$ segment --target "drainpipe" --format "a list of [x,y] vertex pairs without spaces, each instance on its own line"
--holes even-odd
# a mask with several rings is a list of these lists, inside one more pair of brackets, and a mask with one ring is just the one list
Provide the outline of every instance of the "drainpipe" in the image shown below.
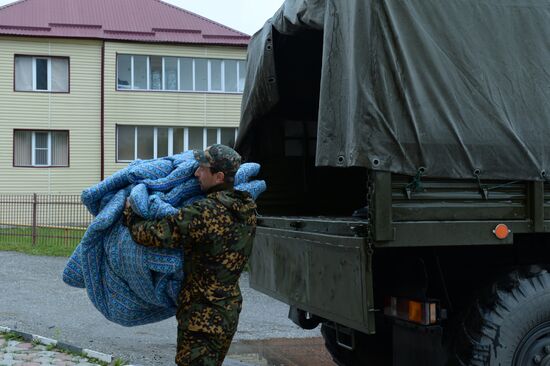
[[104,162],[105,158],[104,139],[104,132],[105,134],[104,127],[105,122],[104,119],[104,103],[105,105],[104,97],[104,93],[105,87],[104,83],[105,65],[105,41],[103,41],[101,55],[101,90],[100,95],[101,95],[100,130],[100,181],[104,180]]

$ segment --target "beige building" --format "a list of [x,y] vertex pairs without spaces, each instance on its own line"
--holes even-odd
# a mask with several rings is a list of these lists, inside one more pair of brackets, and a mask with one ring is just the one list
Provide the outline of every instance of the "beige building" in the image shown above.
[[[233,144],[240,116],[241,97],[244,84],[246,48],[249,36],[157,0],[27,0],[0,8],[0,74],[0,193],[30,193],[77,194],[125,166],[132,160],[156,158],[195,148],[203,148],[213,143]],[[116,16],[133,13],[131,20]]]

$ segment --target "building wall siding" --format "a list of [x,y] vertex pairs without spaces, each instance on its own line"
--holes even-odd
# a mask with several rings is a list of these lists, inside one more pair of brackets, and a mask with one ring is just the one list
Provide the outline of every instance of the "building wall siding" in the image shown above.
[[185,92],[141,91],[116,91],[116,54],[121,54],[216,58],[245,60],[246,56],[246,49],[238,47],[176,45],[166,45],[114,42],[106,42],[105,47],[105,173],[107,177],[128,164],[116,162],[116,125],[121,124],[175,127],[177,126],[239,127],[242,94],[237,94]]
[[[100,109],[101,41],[83,40],[13,37],[0,37],[0,191],[4,193],[27,193],[78,194],[84,188],[98,182],[100,177]],[[69,130],[70,148],[70,168],[29,168],[13,167],[13,131],[15,129],[46,129]],[[22,54],[46,56],[65,56],[70,58],[70,93],[14,92],[14,54]]]
[[[90,40],[0,36],[0,192],[23,194],[30,193],[79,194],[83,189],[99,182],[101,175],[100,135],[101,109],[101,57],[103,41]],[[105,177],[126,166],[126,163],[116,163],[116,124],[166,126],[170,127],[185,126],[238,127],[242,94],[116,91],[116,53],[170,56],[216,58],[245,60],[247,49],[238,47],[173,45],[115,42],[105,42],[105,91],[105,135]],[[69,130],[70,148],[70,167],[58,168],[33,168],[13,167],[13,129],[38,129]],[[14,92],[14,58],[15,54],[47,56],[64,56],[70,58],[70,93]]]

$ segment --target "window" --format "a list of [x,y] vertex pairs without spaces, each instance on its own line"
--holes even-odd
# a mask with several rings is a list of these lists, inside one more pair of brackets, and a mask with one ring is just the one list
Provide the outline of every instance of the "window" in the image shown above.
[[175,91],[178,90],[178,59],[174,57],[168,57],[164,59],[164,74],[163,72],[164,78],[164,85],[162,89]]
[[150,89],[155,90],[163,90],[163,86],[162,82],[163,78],[163,57],[153,56],[149,58],[150,69],[149,71]]
[[58,167],[69,166],[69,131],[44,131],[14,130],[14,166],[23,167]]
[[117,80],[118,89],[130,89],[132,86],[132,56],[128,55],[118,55],[117,67],[118,81]]
[[132,58],[132,66],[134,71],[132,81],[132,89],[141,89],[145,90],[149,89],[148,68],[149,70],[148,63],[148,57],[144,56],[136,56]]
[[222,80],[222,60],[210,60],[209,63],[210,70],[209,77],[209,84],[210,82],[209,89],[211,91],[223,91]]
[[136,128],[136,135],[137,142],[136,146],[137,154],[137,158],[142,159],[152,159],[157,157],[154,148],[154,144],[157,140],[155,134],[156,128],[144,126],[140,126]]
[[244,90],[245,68],[245,61],[198,58],[184,58],[172,57],[127,55],[119,54],[117,58],[117,90],[147,90],[180,91],[240,93]]
[[117,162],[128,162],[137,159],[152,159],[175,154],[192,149],[204,149],[211,144],[220,143],[230,146],[234,146],[237,133],[237,128],[204,127],[161,127],[117,125]]
[[191,128],[187,128],[188,133],[188,137],[187,140],[188,144],[186,147],[189,149],[204,149],[204,129],[200,127],[189,127]]
[[207,128],[206,131],[206,141],[205,145],[208,146],[217,143],[218,139],[218,129],[216,128]]
[[208,61],[205,59],[194,59],[194,65],[195,91],[208,91]]
[[243,61],[239,61],[238,64],[238,89],[241,93],[244,89],[245,80],[246,74],[246,63]]
[[136,141],[135,136],[135,126],[117,126],[117,130],[118,144],[117,142],[118,149],[117,160],[126,161],[130,161],[135,159],[135,145]]
[[179,74],[180,85],[179,90],[186,91],[194,91],[194,66],[193,59],[187,58],[180,58],[179,61],[180,69],[179,67],[180,75]]
[[237,61],[233,60],[226,60],[224,63],[224,78],[225,90],[229,92],[237,92],[238,88],[237,77]]
[[69,92],[69,59],[58,57],[45,57],[25,56],[15,55],[15,91],[59,92]]

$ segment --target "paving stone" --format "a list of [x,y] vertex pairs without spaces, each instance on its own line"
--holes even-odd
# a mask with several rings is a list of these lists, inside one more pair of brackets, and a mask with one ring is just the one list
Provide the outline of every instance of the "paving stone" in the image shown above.
[[6,340],[0,333],[0,366],[78,366],[100,366],[92,363],[86,358],[56,350],[48,350],[48,347],[42,344],[32,343],[26,341],[14,340]]
[[2,360],[0,360],[0,365],[5,366],[11,366],[15,364],[15,363],[20,361],[18,361],[13,360],[11,357],[9,358],[5,358]]
[[51,358],[49,357],[41,357],[37,355],[36,354],[33,360],[35,362],[42,363],[42,364],[46,363],[46,364],[50,362],[51,360]]
[[47,357],[54,358],[55,358],[58,353],[59,355],[59,352],[49,351],[41,351],[37,353],[41,356]]
[[32,348],[33,348],[33,344],[31,343],[20,343],[15,346],[20,349],[24,349],[28,350]]
[[74,355],[66,354],[61,353],[59,357],[60,358],[64,360],[72,360],[76,357]]
[[14,359],[22,360],[23,361],[30,361],[40,356],[33,352],[29,352],[31,353],[20,353],[14,354]]

